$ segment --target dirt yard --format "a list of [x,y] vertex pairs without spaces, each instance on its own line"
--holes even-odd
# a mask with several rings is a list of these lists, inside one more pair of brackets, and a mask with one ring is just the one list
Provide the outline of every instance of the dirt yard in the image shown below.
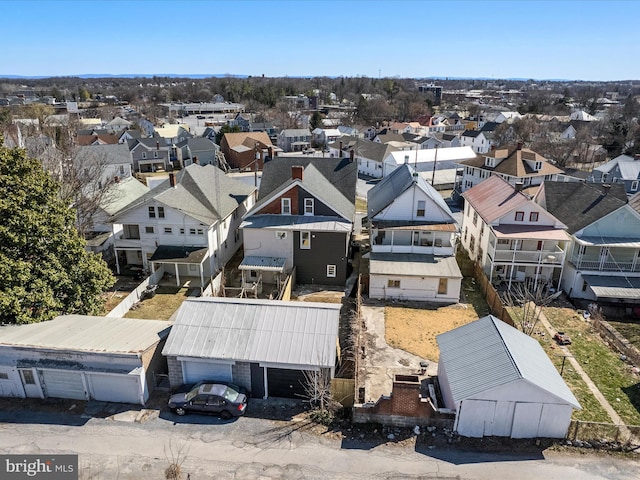
[[405,304],[401,307],[389,306],[385,308],[385,320],[386,340],[389,345],[406,351],[420,357],[434,361],[439,361],[439,351],[435,337],[439,334],[453,329],[473,321],[488,313],[488,308],[477,286],[469,279],[464,279],[463,286],[464,299],[468,302],[444,307],[427,306],[421,303]]

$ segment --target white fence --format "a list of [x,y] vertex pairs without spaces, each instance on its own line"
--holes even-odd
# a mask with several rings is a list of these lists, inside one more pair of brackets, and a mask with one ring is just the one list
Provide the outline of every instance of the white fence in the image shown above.
[[134,304],[140,301],[141,294],[149,284],[154,285],[158,283],[164,274],[164,267],[161,266],[150,276],[145,279],[123,300],[112,310],[105,316],[112,317],[122,318],[131,308]]
[[218,274],[211,282],[203,291],[201,296],[206,297],[211,297],[218,296],[222,288],[222,283],[224,271],[220,271]]

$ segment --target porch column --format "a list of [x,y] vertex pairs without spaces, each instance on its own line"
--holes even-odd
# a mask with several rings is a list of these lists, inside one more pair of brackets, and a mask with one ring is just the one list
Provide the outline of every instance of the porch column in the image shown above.
[[200,278],[201,284],[200,288],[200,292],[201,296],[202,296],[204,289],[204,283],[203,268],[202,263],[199,264]]
[[393,253],[394,241],[394,230],[391,230],[391,239],[390,252]]
[[511,273],[509,277],[508,290],[511,290],[512,283],[514,271],[516,254],[517,253],[518,239],[514,240],[513,249],[512,261],[511,268]]
[[176,278],[176,286],[180,286],[179,268],[177,263],[174,263],[174,270]]
[[116,272],[119,276],[120,272],[120,267],[118,257],[118,249],[117,249],[114,244],[114,248],[116,267]]
[[542,243],[540,251],[539,250],[538,261],[537,266],[535,272],[534,284],[537,289],[537,286],[539,275],[540,270],[541,272],[542,259],[542,255],[543,255],[545,251],[544,246],[544,241],[543,239]]
[[631,271],[635,272],[639,265],[638,266],[638,261],[640,258],[640,250],[636,250],[635,253],[632,263],[632,266]]

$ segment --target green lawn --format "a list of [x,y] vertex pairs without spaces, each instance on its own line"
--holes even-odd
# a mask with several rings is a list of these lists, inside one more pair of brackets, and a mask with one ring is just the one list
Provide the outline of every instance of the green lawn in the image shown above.
[[[572,354],[626,424],[633,425],[640,425],[640,378],[629,371],[627,365],[619,359],[619,355],[604,343],[588,322],[580,318],[573,309],[546,307],[545,312],[548,319],[556,330],[565,332],[572,338],[572,345],[568,348]],[[582,404],[584,400],[583,408],[588,405],[591,409],[591,402],[587,403],[587,395],[581,397],[580,388],[573,392]],[[558,359],[554,359],[554,363],[558,364]],[[581,421],[588,419],[580,417]],[[567,373],[567,365],[564,372]]]
[[607,322],[611,324],[614,328],[635,346],[635,347],[640,349],[640,322],[624,321],[615,321],[607,319]]
[[127,318],[168,320],[188,296],[189,288],[184,288],[162,286],[158,288],[154,297],[141,301],[138,307],[129,311],[125,316]]

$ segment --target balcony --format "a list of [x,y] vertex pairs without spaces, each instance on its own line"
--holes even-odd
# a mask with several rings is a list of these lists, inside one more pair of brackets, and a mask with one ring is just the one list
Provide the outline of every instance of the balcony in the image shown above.
[[635,262],[614,261],[610,256],[603,260],[581,260],[578,255],[573,255],[570,260],[575,267],[580,270],[604,271],[611,272],[640,272],[640,261],[633,263]]
[[451,256],[454,254],[454,250],[452,246],[442,246],[438,247],[430,246],[401,245],[393,244],[374,244],[371,248],[373,252],[380,253],[404,253],[425,254],[429,254],[439,256]]
[[115,248],[141,248],[141,241],[140,237],[127,237],[123,233],[115,237]]
[[554,248],[549,250],[536,250],[532,251],[518,250],[504,250],[500,249],[495,251],[494,256],[494,263],[515,263],[553,265],[561,266],[564,261],[564,251],[558,247]]

